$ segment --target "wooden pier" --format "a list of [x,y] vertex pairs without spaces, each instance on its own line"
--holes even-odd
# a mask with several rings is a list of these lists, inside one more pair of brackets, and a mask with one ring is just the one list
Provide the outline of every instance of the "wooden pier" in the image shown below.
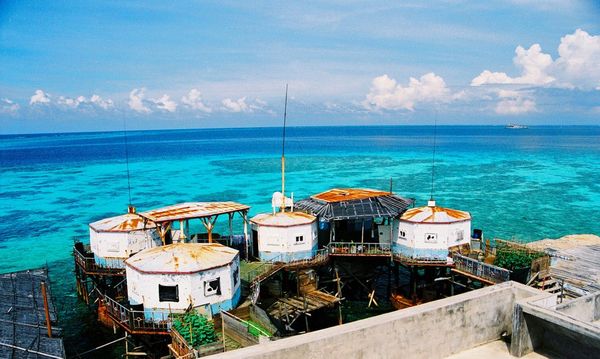
[[573,235],[563,237],[559,239],[547,239],[530,243],[526,245],[533,249],[544,251],[551,256],[550,276],[555,279],[562,281],[565,293],[573,297],[578,297],[593,292],[600,291],[600,237],[595,235]]

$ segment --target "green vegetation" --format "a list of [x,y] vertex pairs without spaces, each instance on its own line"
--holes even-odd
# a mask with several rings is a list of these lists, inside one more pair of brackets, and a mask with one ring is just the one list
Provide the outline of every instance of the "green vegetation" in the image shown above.
[[544,255],[543,253],[535,252],[530,252],[507,247],[498,247],[496,254],[496,258],[494,262],[494,265],[510,270],[525,268],[529,268],[531,265],[533,260],[540,257]]
[[183,315],[177,315],[173,322],[173,328],[193,347],[197,347],[201,345],[212,343],[218,340],[214,328],[213,322],[208,320],[205,316],[191,312]]
[[254,321],[250,320],[243,321],[243,322],[248,325],[249,333],[254,336],[257,337],[260,335],[270,337],[272,337],[272,334],[265,328],[258,323]]

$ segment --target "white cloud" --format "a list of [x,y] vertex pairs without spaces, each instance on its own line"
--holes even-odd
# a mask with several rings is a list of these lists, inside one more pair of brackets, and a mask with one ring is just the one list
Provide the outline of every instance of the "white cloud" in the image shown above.
[[470,85],[477,86],[488,84],[521,84],[526,85],[580,88],[584,89],[589,88],[600,89],[600,36],[593,36],[578,28],[574,33],[561,38],[561,42],[558,48],[559,57],[554,62],[550,55],[542,52],[540,44],[534,44],[528,49],[518,46],[515,51],[516,55],[513,60],[516,67],[521,70],[521,75],[517,77],[511,77],[503,72],[493,72],[486,70],[472,80]]
[[555,62],[555,70],[560,80],[562,86],[573,87],[593,88],[600,91],[600,36],[593,36],[578,28],[574,33],[565,36],[561,38],[561,42],[558,48],[559,57]]
[[151,99],[150,101],[154,103],[158,109],[163,110],[170,112],[174,112],[175,111],[177,107],[177,103],[169,98],[171,97],[163,93],[163,96],[157,99]]
[[0,113],[8,113],[13,114],[17,112],[20,108],[20,105],[7,98],[3,98],[1,99],[0,100]]
[[84,96],[79,96],[75,98],[60,96],[57,101],[57,104],[63,107],[74,109],[80,107],[81,105],[85,105],[99,107],[105,110],[113,107],[115,105],[111,99],[104,99],[100,96],[94,93],[89,99]]
[[225,110],[231,112],[252,112],[253,108],[246,103],[246,97],[243,97],[236,100],[233,100],[229,98],[222,100],[222,104],[223,104]]
[[537,111],[535,101],[529,94],[522,92],[511,90],[501,90],[497,93],[500,100],[495,107],[495,112],[502,115],[519,115]]
[[187,107],[194,110],[197,110],[208,113],[212,112],[212,109],[203,103],[201,92],[194,88],[189,91],[189,93],[181,98],[181,102]]
[[30,105],[41,104],[46,104],[50,103],[50,95],[42,90],[38,89],[39,90],[36,90],[34,95],[30,97]]
[[100,96],[96,94],[94,94],[90,97],[89,102],[105,110],[106,110],[113,107],[114,105],[113,101],[110,99],[104,99]]
[[85,98],[82,96],[76,99],[67,97],[60,96],[57,101],[57,104],[70,108],[77,108],[81,102],[85,101]]
[[150,108],[145,105],[145,88],[136,89],[131,90],[129,95],[129,99],[128,104],[131,109],[137,112],[144,113],[151,113]]
[[422,76],[418,79],[411,77],[409,81],[408,86],[404,87],[386,74],[373,79],[371,88],[362,104],[366,108],[370,110],[399,110],[403,109],[413,111],[415,104],[423,102],[448,101],[451,97],[448,89],[443,78],[431,72]]

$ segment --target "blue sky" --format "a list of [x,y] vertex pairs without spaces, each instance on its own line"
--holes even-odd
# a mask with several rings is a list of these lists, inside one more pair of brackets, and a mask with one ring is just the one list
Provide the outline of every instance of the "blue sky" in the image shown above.
[[289,125],[432,124],[434,116],[442,124],[503,124],[510,122],[533,124],[600,124],[600,5],[598,1],[534,1],[530,0],[401,2],[397,3],[355,1],[261,2],[200,1],[186,2],[70,1],[0,1],[0,133],[120,130],[126,118],[128,127],[138,129],[261,126],[280,126],[285,84],[290,85]]

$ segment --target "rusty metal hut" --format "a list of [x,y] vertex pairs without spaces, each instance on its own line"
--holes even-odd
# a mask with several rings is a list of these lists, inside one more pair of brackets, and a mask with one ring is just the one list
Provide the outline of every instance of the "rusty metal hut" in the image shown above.
[[378,243],[380,247],[385,247],[389,250],[392,239],[392,225],[394,218],[398,218],[413,203],[412,199],[404,198],[390,192],[370,189],[354,188],[336,188],[312,196],[296,203],[294,208],[301,210],[318,217],[319,223],[319,241],[321,245],[335,244],[337,247],[359,243]]

